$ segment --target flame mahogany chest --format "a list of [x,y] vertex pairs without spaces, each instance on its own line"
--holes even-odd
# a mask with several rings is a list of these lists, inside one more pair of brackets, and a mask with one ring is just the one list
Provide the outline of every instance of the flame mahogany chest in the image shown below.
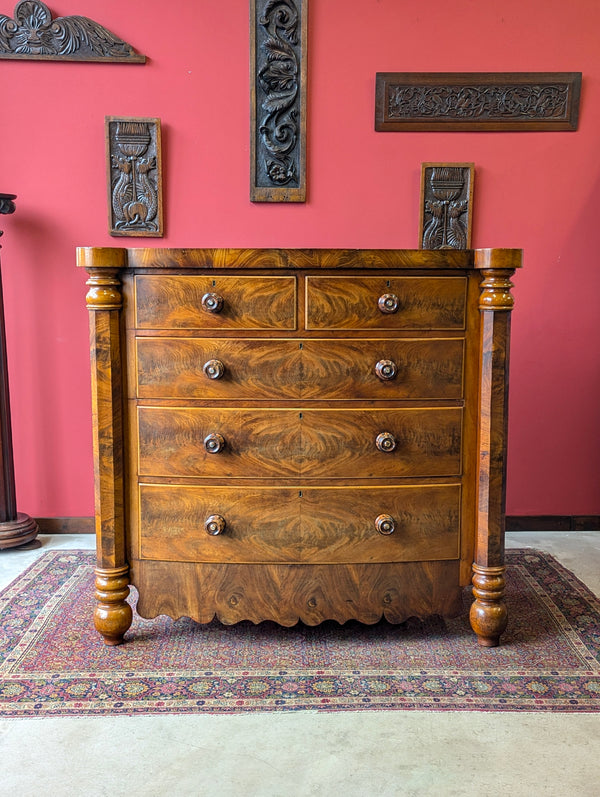
[[88,271],[94,435],[97,551],[95,626],[108,645],[120,644],[130,625],[129,584],[140,592],[136,610],[142,617],[188,616],[201,623],[271,620],[283,625],[354,619],[364,623],[460,613],[463,587],[473,583],[471,623],[481,645],[496,646],[507,622],[504,601],[504,497],[511,275],[521,264],[521,250],[351,250],[79,248],[77,263]]

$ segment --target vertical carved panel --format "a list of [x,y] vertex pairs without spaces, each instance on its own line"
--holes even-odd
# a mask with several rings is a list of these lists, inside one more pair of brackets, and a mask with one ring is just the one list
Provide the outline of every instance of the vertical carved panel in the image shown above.
[[308,0],[250,0],[250,27],[251,145],[251,179],[250,200],[262,202],[302,202],[306,200],[306,94],[307,72],[307,24]]
[[474,165],[470,163],[422,163],[420,210],[419,249],[470,249],[471,242]]
[[160,119],[105,117],[107,158],[109,218],[109,234],[115,236],[161,237],[163,233],[161,140]]

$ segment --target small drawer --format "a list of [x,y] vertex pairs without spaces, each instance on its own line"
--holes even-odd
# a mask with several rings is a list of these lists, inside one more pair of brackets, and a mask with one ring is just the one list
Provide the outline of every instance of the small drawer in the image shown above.
[[180,329],[217,330],[221,329],[292,330],[296,328],[296,283],[294,277],[244,277],[181,275],[138,275],[135,279],[135,324],[138,329]]
[[201,562],[272,563],[278,562],[311,564],[429,561],[458,558],[460,520],[460,484],[375,488],[230,488],[142,484],[139,488],[141,557],[149,559]]
[[199,398],[213,400],[259,399],[308,400],[384,399],[389,400],[424,399],[460,399],[463,394],[463,359],[464,341],[458,338],[434,339],[289,340],[141,337],[136,340],[137,378],[137,396],[141,398]]
[[311,276],[306,278],[306,328],[311,330],[328,329],[453,330],[464,329],[466,309],[466,277],[399,277],[390,279],[375,277],[327,277]]
[[139,435],[139,476],[242,478],[287,478],[301,475],[313,478],[384,478],[426,476],[455,476],[461,474],[461,433],[462,411],[459,407],[447,408],[383,410],[277,410],[140,407],[138,411]]

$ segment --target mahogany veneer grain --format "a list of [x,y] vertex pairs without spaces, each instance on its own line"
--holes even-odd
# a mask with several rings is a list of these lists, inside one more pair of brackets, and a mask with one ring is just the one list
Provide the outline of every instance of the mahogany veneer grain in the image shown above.
[[128,583],[139,589],[138,611],[144,616],[166,614],[232,623],[240,620],[317,623],[327,619],[401,622],[409,617],[460,612],[461,590],[474,576],[473,626],[482,645],[497,645],[506,620],[503,599],[504,484],[511,274],[522,263],[519,250],[200,250],[79,248],[77,261],[88,270],[91,327],[98,552],[96,626],[108,644],[119,644],[129,626]]

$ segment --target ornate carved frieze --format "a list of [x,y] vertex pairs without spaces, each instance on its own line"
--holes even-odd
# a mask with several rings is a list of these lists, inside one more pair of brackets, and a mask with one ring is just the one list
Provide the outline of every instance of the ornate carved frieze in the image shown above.
[[250,200],[255,201],[288,202],[303,202],[306,198],[306,93],[307,71],[307,24],[308,0],[251,0],[250,20],[251,24],[251,64],[250,68],[251,98],[251,181]]
[[470,163],[422,163],[420,210],[419,249],[466,249],[471,247],[472,209],[473,197],[474,164]]
[[379,131],[474,131],[577,130],[581,81],[581,73],[377,73],[376,81],[375,129]]
[[100,24],[84,16],[75,15],[53,18],[49,8],[38,0],[22,0],[15,5],[13,19],[0,13],[0,58],[7,59],[89,61],[145,63],[145,56],[135,52],[133,48]]
[[107,174],[109,209],[109,233],[114,236],[135,236],[160,237],[163,233],[161,141],[160,118],[132,118],[106,117]]

